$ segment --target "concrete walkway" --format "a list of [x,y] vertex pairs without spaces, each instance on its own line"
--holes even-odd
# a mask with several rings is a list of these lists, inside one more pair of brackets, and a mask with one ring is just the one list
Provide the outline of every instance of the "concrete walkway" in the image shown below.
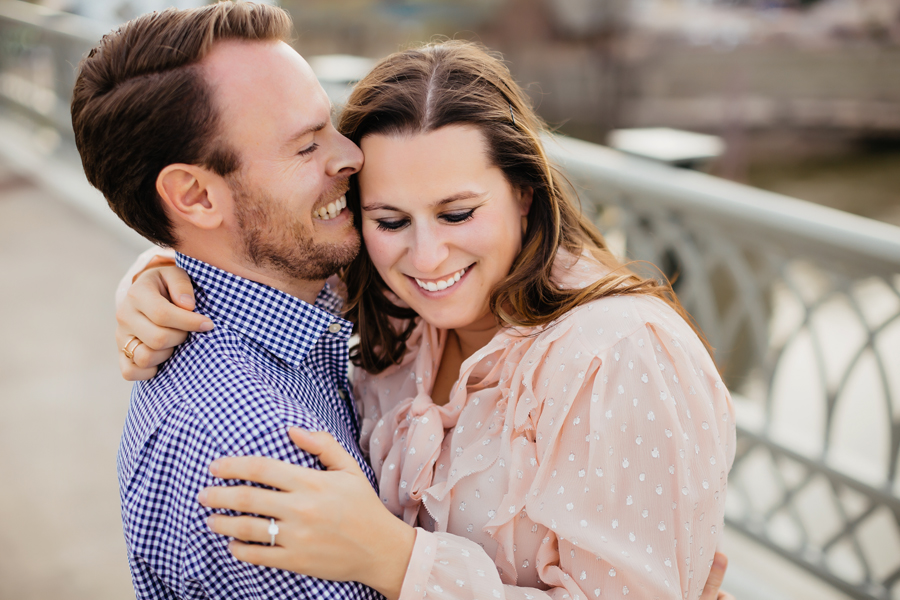
[[121,379],[117,369],[112,296],[116,281],[137,253],[89,219],[8,166],[0,164],[0,378],[0,599],[31,600],[62,599],[107,600],[133,597],[120,524],[115,459],[121,429],[131,385]]

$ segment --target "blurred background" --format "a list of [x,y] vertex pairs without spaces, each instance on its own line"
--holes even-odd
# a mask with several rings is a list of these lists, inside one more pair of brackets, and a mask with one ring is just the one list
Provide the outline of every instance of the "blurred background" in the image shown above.
[[[900,599],[900,37],[900,0],[282,0],[295,22],[297,49],[306,57],[337,104],[374,61],[396,50],[440,36],[479,41],[501,54],[555,133],[546,144],[581,193],[584,210],[601,226],[613,250],[624,257],[651,261],[676,280],[676,291],[709,337],[738,408],[739,441],[728,501],[728,526],[723,548],[732,560],[725,586],[740,600],[826,598]],[[132,597],[118,512],[115,454],[131,386],[118,376],[112,294],[119,277],[147,243],[121,225],[82,174],[68,119],[68,102],[78,60],[106,31],[146,11],[203,4],[199,0],[0,0],[0,386],[0,599]]]

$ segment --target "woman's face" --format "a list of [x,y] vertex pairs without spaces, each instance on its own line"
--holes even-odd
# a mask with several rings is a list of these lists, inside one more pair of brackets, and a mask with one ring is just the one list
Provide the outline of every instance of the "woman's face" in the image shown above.
[[532,192],[513,189],[500,169],[489,164],[486,143],[479,129],[469,126],[448,126],[428,133],[409,135],[370,135],[360,142],[366,161],[359,175],[363,237],[374,266],[392,291],[430,324],[443,329],[465,328],[490,318],[489,297],[494,286],[507,275],[516,256],[521,250],[524,218],[530,206]]

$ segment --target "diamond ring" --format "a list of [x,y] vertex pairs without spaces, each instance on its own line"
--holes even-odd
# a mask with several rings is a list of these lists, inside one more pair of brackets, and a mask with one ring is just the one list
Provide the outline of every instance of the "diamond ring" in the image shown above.
[[275,522],[274,518],[270,518],[270,523],[267,530],[270,536],[270,546],[275,546],[275,540],[276,536],[279,532],[279,526]]

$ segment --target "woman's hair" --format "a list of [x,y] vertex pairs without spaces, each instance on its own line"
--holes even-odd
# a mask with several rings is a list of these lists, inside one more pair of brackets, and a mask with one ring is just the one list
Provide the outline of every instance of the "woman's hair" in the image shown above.
[[[513,188],[534,190],[522,247],[508,274],[490,294],[490,309],[505,327],[534,327],[549,324],[583,303],[610,295],[643,294],[660,298],[691,322],[668,283],[640,277],[618,262],[608,250],[601,234],[582,213],[574,195],[561,173],[549,163],[540,139],[546,128],[500,58],[475,43],[448,40],[393,54],[380,62],[354,89],[340,117],[339,131],[359,145],[368,134],[410,135],[430,132],[452,124],[476,127],[484,136],[491,164],[501,170]],[[415,311],[397,304],[364,248],[341,275],[348,291],[347,318],[355,323],[361,340],[351,351],[351,360],[369,372],[377,373],[400,361],[407,351],[406,343],[415,325]],[[577,256],[585,249],[610,270],[608,275],[581,289],[561,289],[550,280],[554,260],[560,247]],[[362,228],[358,187],[355,183],[348,194],[348,205],[353,212],[356,228]]]

